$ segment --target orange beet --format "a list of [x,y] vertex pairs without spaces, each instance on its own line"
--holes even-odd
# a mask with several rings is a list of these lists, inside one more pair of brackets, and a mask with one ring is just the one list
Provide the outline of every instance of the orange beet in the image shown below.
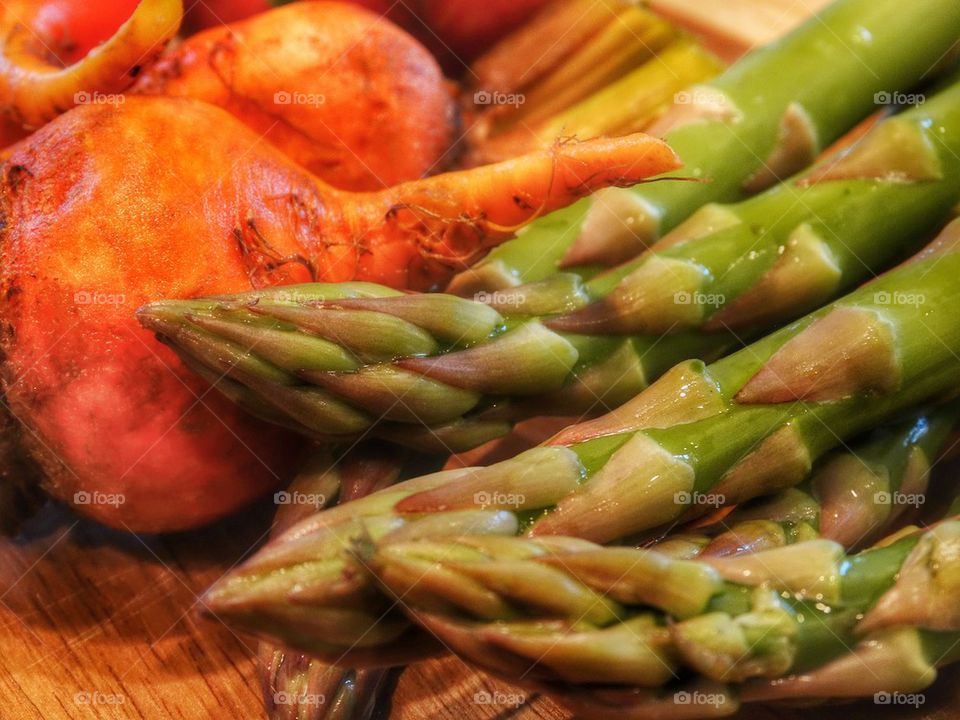
[[442,170],[453,138],[453,101],[437,62],[412,36],[377,14],[346,3],[317,1],[293,3],[226,26],[218,26],[189,38],[141,75],[135,92],[193,97],[223,107],[309,170],[336,187],[354,190],[378,189]]
[[[185,146],[161,125],[153,126],[154,148],[143,145],[135,127],[114,121],[119,115],[106,106],[90,106],[69,112],[21,143],[0,170],[4,230],[0,236],[0,347],[5,358],[1,377],[7,402],[23,426],[21,436],[28,450],[42,462],[52,495],[72,504],[78,492],[98,501],[77,508],[106,524],[141,531],[168,531],[196,526],[221,516],[254,499],[287,474],[292,456],[284,433],[251,420],[191,375],[167,349],[139,328],[132,315],[141,302],[167,295],[178,296],[249,289],[251,277],[231,235],[208,233],[212,218],[226,220],[220,178],[233,159],[248,151],[248,143],[202,143]],[[183,198],[191,193],[199,202],[186,206]],[[169,106],[170,121],[177,119],[176,106]],[[162,153],[163,144],[182,161]],[[123,504],[109,501],[120,494]]]

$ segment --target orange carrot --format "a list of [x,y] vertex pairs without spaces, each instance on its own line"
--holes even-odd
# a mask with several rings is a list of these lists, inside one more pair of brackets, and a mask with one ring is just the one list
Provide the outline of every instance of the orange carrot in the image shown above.
[[551,148],[492,165],[404,184],[375,194],[344,197],[344,230],[327,242],[328,251],[317,273],[327,280],[372,279],[396,287],[427,289],[437,286],[436,280],[466,266],[529,222],[604,187],[633,185],[649,176],[676,167],[676,157],[663,143],[641,133],[619,138],[559,142]]

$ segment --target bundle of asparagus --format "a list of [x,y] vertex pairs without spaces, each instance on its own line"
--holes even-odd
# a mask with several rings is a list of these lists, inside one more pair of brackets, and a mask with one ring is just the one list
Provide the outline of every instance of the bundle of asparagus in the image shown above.
[[[777,43],[753,51],[713,81],[678,94],[676,105],[648,131],[663,135],[684,161],[684,175],[709,182],[654,183],[585,199],[558,216],[545,217],[524,229],[524,236],[545,256],[541,267],[544,274],[554,273],[558,261],[566,267],[593,264],[613,265],[632,257],[709,202],[731,202],[763,189],[805,167],[819,152],[876,109],[876,99],[907,91],[929,75],[953,45],[960,31],[960,8],[951,0],[922,0],[907,6],[894,0],[840,0]],[[484,287],[507,287],[517,284],[510,267],[510,249],[503,249],[465,275],[453,290],[472,294],[470,278],[480,276]]]
[[695,518],[711,506],[737,503],[798,484],[808,476],[812,463],[847,439],[889,421],[913,407],[954,394],[960,379],[960,321],[953,309],[960,296],[955,278],[960,270],[960,225],[958,221],[912,260],[840,300],[711,365],[683,362],[622,408],[599,419],[569,428],[545,445],[487,468],[468,468],[426,476],[323,513],[295,527],[212,589],[207,605],[224,620],[322,654],[363,658],[396,658],[414,651],[404,644],[410,628],[389,601],[377,592],[355,544],[447,535],[486,534],[567,535],[602,543],[629,537],[687,518]]
[[[801,481],[814,461],[840,440],[946,391],[960,374],[947,352],[929,351],[935,339],[954,352],[960,344],[960,330],[939,314],[925,312],[924,322],[931,321],[930,332],[918,341],[905,336],[908,303],[954,300],[938,263],[960,269],[950,242],[875,285],[874,294],[860,292],[707,369],[696,363],[678,368],[618,414],[568,431],[548,446],[486,471],[465,470],[420,479],[301,522],[211,595],[212,608],[242,626],[341,660],[386,664],[419,655],[403,645],[412,635],[410,625],[375,586],[375,579],[390,587],[391,568],[402,567],[393,589],[403,591],[403,563],[393,564],[390,554],[431,544],[415,542],[422,537],[439,544],[445,535],[530,533],[538,538],[521,541],[463,539],[454,546],[487,546],[520,558],[530,544],[564,553],[582,550],[581,540],[543,540],[539,536],[552,533],[590,535],[606,541],[698,515],[706,495],[733,502]],[[656,301],[632,304],[631,292],[648,287],[642,271],[646,258],[582,287],[575,277],[551,277],[518,312],[493,299],[493,308],[418,305],[420,301],[373,288],[294,288],[292,296],[230,298],[215,306],[155,307],[143,316],[162,333],[169,333],[199,371],[218,381],[227,369],[226,389],[259,414],[318,434],[342,436],[367,431],[379,387],[365,378],[366,387],[346,388],[341,378],[364,375],[369,366],[404,357],[404,384],[384,373],[395,389],[414,390],[420,410],[399,403],[386,410],[397,414],[383,427],[385,436],[411,436],[407,423],[421,414],[461,405],[448,417],[430,421],[453,438],[467,429],[473,434],[465,446],[501,431],[519,403],[500,413],[503,397],[515,394],[501,389],[459,388],[454,379],[496,356],[491,352],[458,370],[456,364],[447,367],[447,379],[433,377],[423,368],[440,352],[445,359],[495,344],[529,329],[528,346],[559,337],[577,354],[567,353],[563,387],[575,372],[613,355],[625,342],[607,344],[607,356],[594,335],[652,334],[676,328],[657,325]],[[837,207],[822,189],[846,184],[894,186],[897,179],[910,193],[868,194],[876,204],[861,200],[860,208],[887,208],[896,196],[906,213],[917,212],[889,234],[900,233],[866,271],[853,269],[853,253],[844,257],[842,235],[831,245],[832,228],[802,228],[815,215],[796,212],[779,226],[780,236],[757,265],[740,265],[729,255],[728,266],[709,265],[715,255],[651,254],[675,271],[721,268],[731,299],[686,273],[691,284],[674,292],[692,297],[725,296],[716,304],[682,301],[683,356],[703,342],[704,349],[695,354],[711,357],[726,349],[729,339],[709,335],[711,318],[720,313],[719,327],[727,323],[741,332],[776,323],[832,297],[910,249],[904,237],[920,238],[923,221],[932,224],[953,200],[946,188],[955,183],[955,161],[940,152],[938,135],[924,133],[924,122],[905,132],[888,131],[885,151],[874,137],[871,148],[807,177],[809,188],[783,185],[759,200],[823,191],[823,210]],[[627,219],[642,222],[641,246],[714,197],[732,198],[762,189],[808,162],[820,146],[866,112],[851,107],[867,95],[816,112],[796,101],[782,103],[775,115],[782,135],[770,132],[769,117],[743,120],[764,104],[741,97],[705,93],[694,114],[707,121],[676,128],[681,147],[685,133],[696,135],[696,128],[710,128],[691,148],[705,140],[741,139],[754,132],[756,164],[739,177],[692,201],[686,191],[706,184],[670,185],[685,191],[665,193],[656,215],[644,215],[657,195],[646,190],[604,198],[606,230]],[[707,233],[727,234],[731,246],[741,250],[757,238],[744,232],[739,237],[729,229],[736,223],[765,219],[763,202],[737,207],[729,215],[712,206],[682,229],[693,248]],[[788,307],[766,314],[772,291],[798,274],[774,272],[780,249],[794,249],[800,254],[783,264],[815,269]],[[616,238],[583,236],[564,254],[567,264],[618,260],[605,242]],[[768,603],[728,604],[724,591],[711,595],[727,612],[730,625],[753,627],[755,614],[768,618]],[[688,659],[698,654],[688,647],[677,665],[708,677],[727,674],[711,648],[701,657],[702,668]],[[791,641],[807,607],[787,606],[773,624]],[[419,613],[448,622],[442,593],[424,593]],[[783,650],[778,667],[782,673],[806,669],[794,660],[808,650],[805,641]],[[590,712],[611,696],[576,689],[569,702]],[[732,141],[712,148],[724,163],[748,157]],[[570,224],[597,227],[600,211],[576,209]],[[529,381],[533,396],[557,392],[552,385],[544,392],[534,367],[516,385]],[[678,358],[667,353],[621,400]],[[244,339],[259,342],[269,336],[270,356],[249,356]],[[803,538],[801,523],[780,520],[786,543]],[[881,84],[901,72],[925,72],[883,62]],[[909,29],[924,35],[923,48],[940,41],[939,31]],[[828,339],[835,332],[856,338],[830,349]],[[453,310],[463,325],[444,327],[442,313]],[[694,620],[654,612],[653,623]],[[869,213],[834,214],[846,230],[850,217],[868,217]],[[782,478],[772,471],[773,460],[785,460],[787,471]],[[623,484],[624,497],[604,497],[613,484]],[[843,10],[830,15],[827,27],[836,32]],[[760,172],[760,158],[776,160],[770,173]],[[612,370],[597,380],[597,388],[619,377]],[[733,599],[747,596],[743,588],[724,587]],[[568,691],[551,678],[542,681],[559,694]],[[847,375],[829,366],[842,356]],[[807,381],[803,369],[812,367],[818,377]],[[920,187],[933,186],[931,196],[917,192]],[[537,315],[566,314],[541,322]],[[861,238],[874,228],[854,228]],[[948,7],[946,25],[958,14]],[[325,314],[307,319],[305,309]],[[788,550],[824,548],[802,544]],[[752,658],[754,669],[768,659]],[[632,504],[637,516],[625,520]]]
[[[949,519],[926,531],[905,532],[855,556],[846,556],[841,545],[820,539],[745,556],[694,561],[674,560],[653,551],[602,547],[574,538],[467,537],[458,539],[384,542],[372,552],[369,562],[378,579],[416,621],[440,639],[446,647],[479,667],[528,687],[548,690],[582,717],[690,718],[727,716],[737,711],[740,701],[866,697],[880,692],[916,693],[934,682],[937,667],[960,660],[960,520]],[[692,694],[713,696],[713,700],[690,704]]]
[[306,286],[270,294],[258,292],[219,299],[154,303],[140,310],[140,319],[193,364],[201,364],[214,383],[263,415],[317,436],[340,437],[369,432],[419,447],[462,450],[503,432],[511,421],[537,414],[595,414],[621,405],[666,370],[685,358],[716,359],[739,341],[739,336],[798,317],[903,258],[943,221],[960,198],[960,83],[954,84],[921,105],[881,123],[850,151],[824,160],[796,182],[783,183],[754,198],[730,206],[709,205],[637,259],[583,284],[578,276],[559,273],[539,283],[477,296],[481,303],[444,295],[400,295],[375,286]]
[[[957,420],[960,406],[948,406],[918,413],[904,422],[876,432],[849,451],[837,452],[808,480],[806,491],[791,489],[737,510],[715,526],[724,532],[674,536],[652,548],[679,558],[726,556],[764,550],[815,538],[819,516],[822,536],[847,546],[869,542],[868,537],[887,530],[900,515],[906,498],[923,497],[931,463],[946,443]],[[275,720],[296,720],[332,718],[366,720],[389,696],[397,670],[338,668],[306,655],[263,643],[260,649],[268,714]],[[469,538],[450,543],[404,543],[384,546],[373,565],[393,581],[393,590],[400,577],[417,586],[402,595],[412,617],[418,617],[417,604],[428,576],[444,573],[445,579],[431,605],[455,582],[472,583],[472,574],[480,567],[482,579],[490,579],[492,566],[504,573],[504,544],[490,545],[490,539]],[[403,460],[387,449],[364,447],[334,463],[331,453],[321,451],[288,489],[286,495],[321,498],[321,504],[337,499],[344,503],[396,482]],[[492,656],[500,666],[504,655],[511,655],[514,663],[530,662],[554,670],[553,654],[530,656],[539,641],[560,652],[553,642],[564,619],[550,618],[548,630],[538,622],[535,641],[525,635],[526,625],[511,615],[506,624],[485,622],[481,625],[432,616],[429,621],[454,634],[451,649],[457,650],[464,631],[494,626],[493,638],[521,639],[521,649],[516,653],[505,652],[501,642],[491,641],[481,654],[480,663],[488,666]],[[610,644],[622,633],[581,626],[579,617],[570,625],[579,642],[564,647],[568,650],[599,638],[603,661],[622,662],[623,652],[609,656]],[[544,595],[529,596],[506,590],[495,579],[490,583],[494,593],[505,594],[504,606],[518,603],[528,611],[556,610],[537,606]],[[699,696],[687,688],[661,694],[660,704],[678,718],[687,699],[708,697],[702,688]],[[596,696],[561,690],[584,715],[602,717],[608,709],[596,706]],[[312,513],[307,504],[280,505],[275,532]],[[517,546],[530,556],[522,562],[547,562],[541,548]],[[654,700],[649,694],[642,703],[631,700],[634,713],[648,712]],[[477,661],[475,644],[465,647],[464,659]],[[714,696],[729,703],[729,688]],[[571,595],[570,583],[564,581],[561,594]],[[421,575],[424,559],[436,561]],[[535,687],[531,673],[524,673],[527,683]],[[505,556],[512,563],[520,559],[512,552]],[[848,522],[828,523],[842,515]],[[594,551],[587,543],[570,543]],[[832,487],[833,480],[842,481],[842,487]],[[854,540],[843,542],[838,533]],[[624,710],[614,705],[608,712]],[[461,595],[453,592],[454,604]]]

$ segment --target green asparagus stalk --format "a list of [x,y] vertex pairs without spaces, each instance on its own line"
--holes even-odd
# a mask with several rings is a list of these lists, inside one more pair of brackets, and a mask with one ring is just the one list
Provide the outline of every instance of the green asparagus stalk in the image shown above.
[[[460,98],[466,141],[461,163],[468,166],[483,165],[557,145],[571,138],[609,137],[641,131],[668,108],[677,92],[693,84],[717,76],[723,64],[700,43],[685,35],[658,14],[650,12],[632,0],[565,0],[551,3],[470,66]],[[545,46],[543,38],[552,38]]]
[[602,716],[602,703],[614,699],[622,711],[651,712],[658,704],[665,713],[655,717],[688,717],[684,703],[684,682],[694,678],[713,684],[721,696],[713,708],[697,708],[710,716],[732,714],[740,701],[863,697],[879,692],[917,692],[934,682],[937,667],[960,659],[960,604],[960,521],[953,518],[922,532],[915,530],[850,557],[832,541],[817,540],[740,557],[682,561],[648,550],[605,548],[576,539],[479,537],[382,543],[371,552],[370,565],[378,579],[415,621],[435,634],[450,650],[477,666],[512,681],[558,694],[583,716]]
[[905,518],[912,519],[926,502],[930,485],[931,473],[940,456],[956,444],[953,434],[958,422],[958,405],[951,404],[944,407],[924,412],[916,418],[890,428],[881,429],[853,453],[837,452],[827,457],[809,483],[810,494],[820,506],[818,531],[821,535],[854,549],[873,543]]
[[[266,709],[271,720],[367,720],[373,717],[376,709],[390,698],[396,673],[385,669],[357,669],[332,666],[302,653],[263,642],[258,647],[259,666]],[[398,482],[407,459],[394,449],[368,445],[352,449],[337,459],[330,448],[319,448],[287,489],[275,497],[280,500],[273,530],[275,535],[326,507],[361,497]]]
[[397,651],[407,627],[390,602],[372,592],[369,571],[354,551],[357,543],[402,538],[486,533],[572,536],[603,543],[633,536],[697,514],[710,504],[736,504],[795,485],[806,479],[814,462],[843,442],[924,403],[949,397],[960,385],[960,318],[953,310],[960,299],[960,220],[915,258],[840,300],[711,365],[696,361],[683,362],[630,402],[607,416],[568,428],[542,446],[495,465],[429,475],[320,514],[293,529],[212,588],[207,605],[224,621],[277,637],[319,654],[343,651],[343,647]]
[[[561,271],[578,276],[585,282],[606,269],[603,265],[572,266],[567,262],[560,271],[561,262],[575,239],[585,236],[582,242],[590,245],[590,238],[622,233],[629,244],[635,240],[628,214],[630,194],[601,192],[592,196],[591,204],[582,203],[562,209],[540,219],[536,224],[525,226],[518,231],[516,237],[493,248],[484,258],[458,273],[451,279],[445,291],[461,297],[472,298],[479,294],[514,288],[521,285],[541,283]],[[820,158],[840,153],[855,144],[881,120],[894,112],[896,106],[885,106],[862,121],[824,151]],[[668,242],[669,233],[658,242]],[[608,261],[606,267],[616,264]]]
[[810,479],[798,486],[748,502],[709,525],[700,524],[694,532],[673,533],[651,547],[674,557],[725,556],[774,548],[818,537],[834,541],[851,550],[871,544],[903,522],[912,518],[926,502],[932,467],[953,438],[951,433],[960,418],[960,405],[950,404],[924,410],[897,424],[877,430],[853,446],[835,451],[818,463]]
[[[476,447],[509,431],[510,423],[498,418],[460,418],[480,397],[466,391],[445,392],[446,386],[404,372],[387,373],[360,393],[377,406],[371,414],[315,383],[336,377],[336,371],[353,374],[367,363],[386,363],[398,353],[413,356],[438,350],[438,340],[467,343],[487,338],[502,321],[498,313],[489,307],[447,296],[405,296],[388,288],[361,283],[300,285],[198,301],[155,303],[138,311],[141,322],[174,348],[187,364],[233,401],[260,418],[295,429],[318,440],[341,441],[363,435],[391,439],[415,448],[447,454]],[[401,303],[406,299],[437,297],[420,321],[427,330],[391,313],[364,311],[348,314],[324,309],[321,303],[392,298]],[[464,412],[451,414],[444,402],[453,402]],[[430,318],[439,309],[443,314]]]
[[[616,264],[630,258],[708,203],[734,201],[791,175],[810,163],[818,153],[872,111],[879,95],[906,90],[928,75],[960,35],[960,8],[951,0],[924,0],[907,6],[894,0],[840,0],[776,43],[753,51],[712,82],[680,94],[676,107],[650,131],[663,134],[683,159],[686,174],[710,182],[646,185],[623,191],[611,211],[609,197],[584,200],[566,215],[571,220],[560,230],[569,237],[557,241],[568,246],[560,265]],[[609,231],[580,233],[589,226],[592,205]],[[497,268],[486,264],[480,271],[489,276]],[[533,224],[530,237],[541,235],[538,223]],[[556,228],[556,221],[546,218],[543,222]],[[508,267],[503,281],[510,282]]]
[[[827,159],[805,177],[733,206],[709,206],[668,236],[659,248],[583,286],[575,275],[558,274],[545,281],[512,290],[480,294],[474,302],[446,295],[355,297],[319,285],[304,304],[269,302],[257,294],[221,299],[155,303],[140,310],[141,320],[193,362],[207,365],[213,382],[223,376],[233,397],[251,396],[306,434],[337,437],[369,433],[421,446],[432,439],[444,450],[461,450],[509,427],[507,422],[537,414],[593,414],[619,406],[672,366],[686,358],[716,359],[738,343],[740,336],[797,317],[903,258],[947,216],[960,197],[960,82],[920,106],[883,123],[847,155]],[[331,293],[324,303],[314,298]]]

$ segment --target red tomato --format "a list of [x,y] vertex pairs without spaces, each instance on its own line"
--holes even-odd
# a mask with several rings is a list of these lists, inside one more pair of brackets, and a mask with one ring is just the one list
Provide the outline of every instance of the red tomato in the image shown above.
[[95,3],[76,0],[32,0],[24,4],[36,8],[31,25],[64,64],[70,64],[80,59],[96,46],[111,37],[116,31],[132,14],[139,0],[101,0]]

